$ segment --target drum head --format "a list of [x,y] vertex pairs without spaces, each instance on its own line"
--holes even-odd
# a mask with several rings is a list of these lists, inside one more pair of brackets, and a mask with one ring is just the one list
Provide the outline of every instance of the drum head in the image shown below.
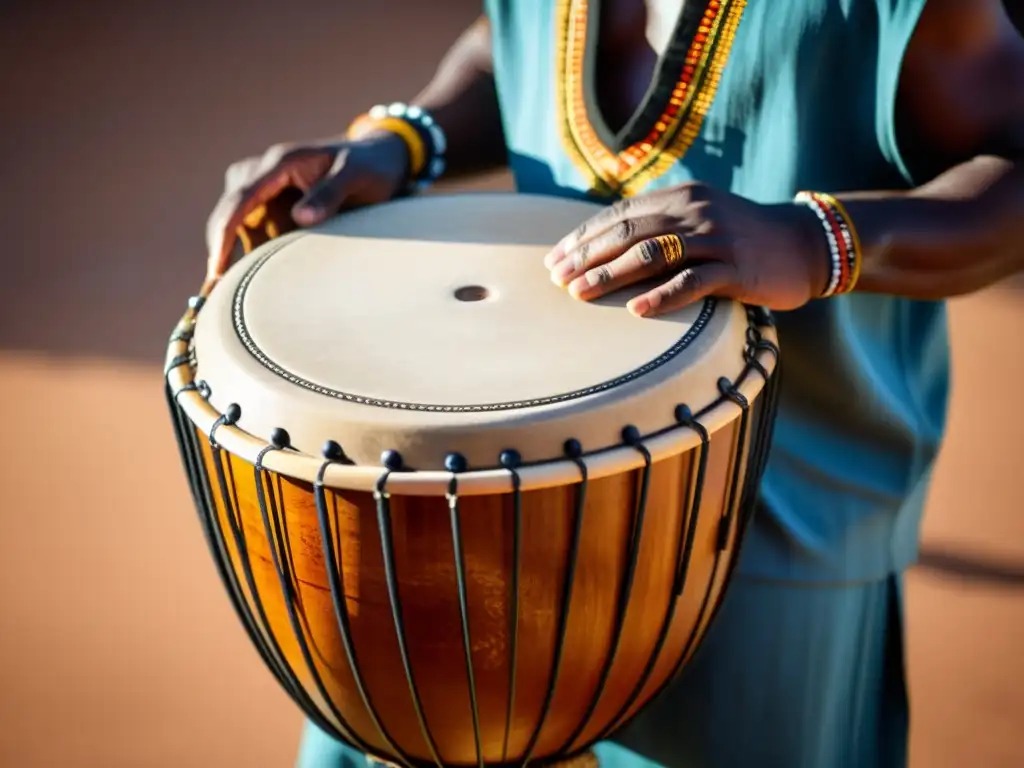
[[577,438],[587,452],[618,445],[627,424],[648,435],[674,425],[674,407],[684,403],[696,412],[718,399],[717,379],[738,376],[745,366],[746,312],[733,302],[709,300],[657,319],[636,319],[623,308],[639,287],[590,303],[577,301],[550,281],[542,257],[562,237],[599,209],[593,204],[547,197],[506,194],[468,194],[413,198],[343,214],[317,228],[293,233],[264,245],[233,266],[210,295],[195,328],[196,377],[210,386],[210,403],[222,412],[232,403],[241,407],[240,428],[264,440],[283,427],[297,450],[316,455],[327,441],[336,441],[356,464],[378,465],[382,451],[397,450],[411,469],[439,469],[450,451],[463,454],[473,468],[495,466],[503,449],[516,449],[527,462],[560,458],[566,439]]

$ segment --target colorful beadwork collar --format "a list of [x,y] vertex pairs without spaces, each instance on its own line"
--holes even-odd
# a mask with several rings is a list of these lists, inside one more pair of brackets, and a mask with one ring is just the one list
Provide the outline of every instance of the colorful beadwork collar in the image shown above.
[[603,196],[634,196],[683,157],[699,133],[716,92],[747,0],[690,0],[681,15],[669,47],[659,59],[650,89],[631,119],[618,134],[613,134],[600,116],[594,88],[594,73],[599,19],[599,0],[557,0],[556,100],[563,144],[594,193]]

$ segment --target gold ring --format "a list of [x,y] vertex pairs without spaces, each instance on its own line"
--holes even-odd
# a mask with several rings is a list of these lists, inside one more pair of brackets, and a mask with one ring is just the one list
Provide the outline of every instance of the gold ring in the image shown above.
[[684,259],[686,250],[685,243],[679,235],[675,234],[659,235],[654,239],[661,250],[666,266],[671,268],[675,266]]

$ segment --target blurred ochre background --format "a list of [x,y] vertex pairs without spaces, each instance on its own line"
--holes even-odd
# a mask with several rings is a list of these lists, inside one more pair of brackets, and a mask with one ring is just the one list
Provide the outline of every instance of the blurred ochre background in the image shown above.
[[[203,275],[203,224],[229,162],[280,140],[336,133],[356,111],[379,101],[407,98],[425,81],[441,53],[480,7],[470,0],[281,3],[268,0],[158,3],[0,2],[0,429],[0,764],[4,768],[282,767],[293,762],[301,719],[249,647],[218,584],[188,499],[161,393],[161,360],[166,337]],[[914,768],[1024,766],[1024,463],[1021,458],[1022,287],[1010,284],[952,303],[955,385],[950,431],[930,500],[922,562],[910,575],[909,646]]]

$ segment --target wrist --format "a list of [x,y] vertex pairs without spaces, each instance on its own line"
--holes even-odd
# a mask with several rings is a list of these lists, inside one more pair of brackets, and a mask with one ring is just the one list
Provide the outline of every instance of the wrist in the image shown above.
[[808,280],[814,298],[822,296],[827,292],[832,275],[833,259],[830,243],[817,214],[810,205],[795,203],[792,205],[800,240],[799,241],[800,252],[805,255]]
[[427,111],[420,107],[396,102],[388,105],[377,105],[353,121],[347,133],[350,139],[357,140],[366,136],[390,133],[404,143],[407,168],[407,188],[411,191],[418,191],[433,184],[445,171],[446,138],[444,133]]
[[356,139],[347,139],[349,144],[362,146],[373,149],[375,155],[382,157],[388,174],[393,175],[399,185],[404,186],[410,184],[413,179],[413,160],[408,145],[398,134],[382,129],[376,129],[365,134]]
[[812,192],[800,192],[795,199],[796,204],[806,206],[818,220],[819,244],[824,243],[827,251],[828,274],[823,291],[817,295],[820,299],[851,292],[856,287],[860,274],[863,256],[858,233],[844,205],[834,197],[826,193]]

